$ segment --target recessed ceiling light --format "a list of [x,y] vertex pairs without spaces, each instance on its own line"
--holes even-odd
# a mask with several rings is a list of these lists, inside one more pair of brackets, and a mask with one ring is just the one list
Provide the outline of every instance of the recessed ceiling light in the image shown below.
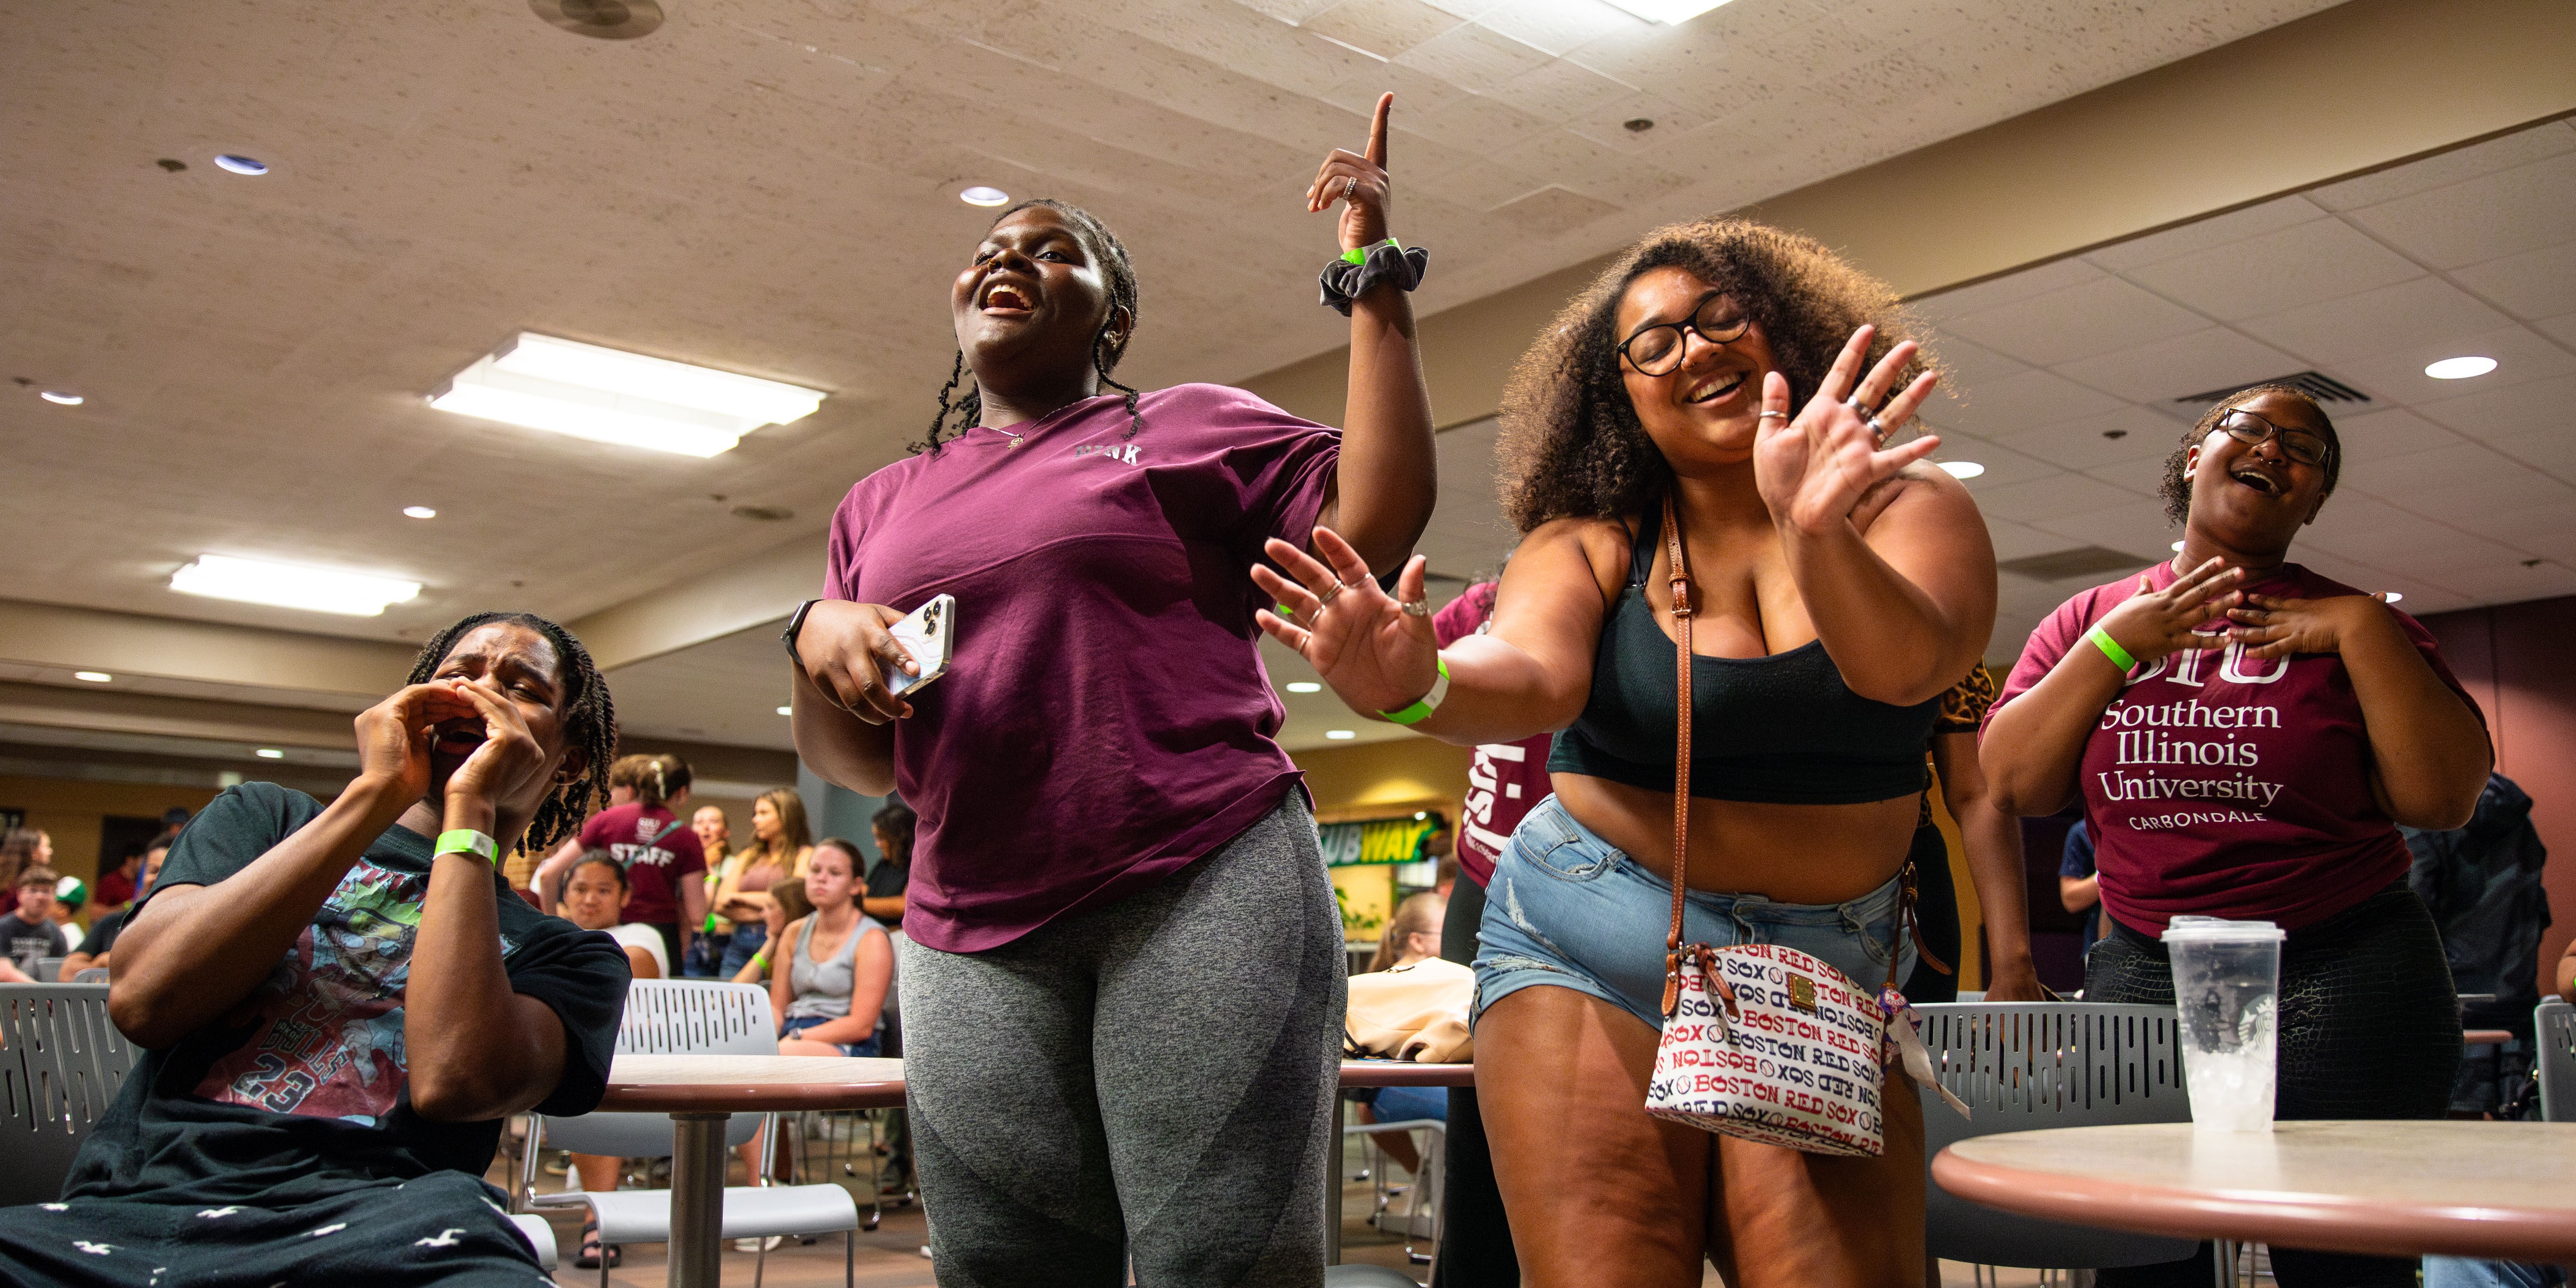
[[73,392],[54,390],[47,390],[40,393],[40,397],[55,404],[70,406],[82,405],[86,400],[83,396]]
[[2494,359],[2481,356],[2462,356],[2440,360],[2429,364],[2424,370],[2427,376],[2437,379],[2450,380],[2470,378],[2486,374],[2494,370],[2498,364]]
[[812,413],[826,395],[812,389],[523,331],[497,351],[461,371],[428,400],[433,408],[597,441],[706,458],[730,449],[746,434],[765,425],[790,423]]
[[1981,476],[1985,471],[1985,467],[1980,463],[1965,461],[1940,462],[1940,468],[1958,479],[1971,479]]
[[2171,550],[2176,553],[2182,552],[2186,543],[2182,541],[2178,540],[2171,543]]
[[245,176],[258,176],[266,174],[269,168],[266,164],[254,158],[238,154],[220,154],[215,157],[215,163],[224,170]]
[[409,601],[419,594],[421,582],[233,556],[204,554],[195,563],[182,567],[172,576],[171,589],[185,593],[243,602],[354,616],[380,616],[388,604]]
[[1725,4],[1729,0],[1609,0],[1614,6],[1640,18],[1669,25],[1678,25]]
[[415,505],[404,508],[402,512],[406,517],[417,519],[431,519],[436,517],[438,512],[432,507]]
[[1010,200],[1008,193],[989,186],[977,185],[965,188],[959,194],[960,199],[968,204],[983,207],[999,207]]
[[1289,682],[1286,686],[1287,692],[1305,694],[1321,692],[1324,686],[1317,682],[1305,681]]
[[283,750],[271,748],[260,748],[255,750],[255,755],[260,758],[274,760],[284,759],[285,754]]
[[788,705],[781,705],[776,708],[776,714],[783,716],[790,716],[793,712],[792,706]]
[[2382,597],[2385,603],[2394,604],[2403,601],[2404,595],[2400,592],[2390,591],[2383,593]]
[[98,671],[75,671],[74,678],[81,681],[96,683],[107,683],[113,680],[112,674]]
[[1330,740],[1352,740],[1357,736],[1355,731],[1343,729],[1326,730],[1325,737]]

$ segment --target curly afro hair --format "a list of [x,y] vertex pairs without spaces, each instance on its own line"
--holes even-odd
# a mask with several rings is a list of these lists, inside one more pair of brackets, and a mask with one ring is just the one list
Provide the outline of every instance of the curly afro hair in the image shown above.
[[2320,500],[2331,496],[2339,481],[2342,454],[2339,435],[2326,411],[2307,393],[2290,385],[2266,383],[2244,388],[2215,402],[2185,434],[2166,460],[2159,491],[2169,522],[2177,526],[2187,522],[2191,497],[2191,486],[2186,465],[2189,450],[2203,442],[2225,414],[2267,394],[2284,396],[2307,406],[2314,414],[2330,449],[2324,467],[2324,485]]
[[[1680,266],[1733,298],[1763,331],[1797,406],[1813,397],[1843,346],[1862,323],[1877,325],[1867,360],[1873,364],[1917,329],[1892,290],[1810,238],[1744,219],[1712,218],[1658,228],[1624,253],[1566,305],[1519,362],[1505,392],[1498,455],[1500,500],[1514,524],[1524,533],[1559,517],[1618,518],[1639,513],[1654,503],[1669,478],[1669,467],[1643,428],[1626,391],[1618,355],[1617,311],[1631,283],[1648,271]],[[1908,382],[1931,364],[1920,351],[1902,376]]]

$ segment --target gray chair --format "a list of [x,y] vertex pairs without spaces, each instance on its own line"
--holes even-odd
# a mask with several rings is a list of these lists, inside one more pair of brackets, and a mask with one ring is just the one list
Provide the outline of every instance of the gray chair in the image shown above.
[[[1393,1186],[1381,1149],[1378,1165],[1368,1169],[1374,1184],[1374,1203],[1370,1223],[1382,1231],[1405,1235],[1408,1260],[1413,1264],[1430,1264],[1432,1256],[1414,1249],[1413,1239],[1438,1240],[1442,1190],[1445,1182],[1445,1120],[1436,1119],[1410,1119],[1390,1122],[1346,1125],[1342,1129],[1345,1137],[1362,1136],[1374,1148],[1377,1132],[1422,1133],[1421,1168],[1409,1186]],[[1392,1212],[1393,1198],[1401,1191],[1407,1200],[1405,1213]]]
[[2535,1011],[2536,1060],[2543,1120],[2553,1122],[2576,1122],[2576,1009],[2567,1001],[2555,998],[2542,1002]]
[[541,1268],[551,1276],[558,1267],[558,1249],[551,1225],[542,1217],[525,1214],[509,1215],[507,1219],[517,1226],[531,1244]]
[[59,956],[39,958],[35,970],[31,972],[32,978],[39,983],[52,983],[61,982],[59,978],[61,966],[67,958]]
[[[2190,1121],[2190,1108],[2181,1066],[2177,1016],[2171,1007],[2093,1003],[1978,1003],[1915,1007],[1939,1082],[1971,1107],[1974,1117],[1966,1121],[1928,1089],[1921,1091],[1926,1128],[1926,1165],[1943,1147],[1972,1136],[2049,1128]],[[2176,1260],[2193,1254],[2192,1241],[2096,1229],[2003,1213],[1953,1196],[1927,1180],[1927,1246],[1934,1257],[1980,1265],[2072,1269],[2134,1266]]]
[[1421,1284],[1403,1273],[1387,1267],[1364,1264],[1340,1264],[1326,1267],[1324,1280],[1325,1288],[1421,1288]]
[[[664,1157],[672,1151],[672,1124],[668,1115],[643,1113],[596,1113],[550,1119],[531,1113],[520,1181],[524,1201],[535,1207],[587,1206],[598,1225],[602,1245],[669,1241],[672,1192],[658,1189],[534,1194],[536,1159],[544,1146],[613,1157]],[[778,1054],[768,992],[756,985],[694,980],[640,980],[632,982],[614,1051],[621,1054]],[[862,1224],[854,1198],[837,1184],[761,1185],[723,1190],[723,1238],[845,1233],[845,1284],[854,1283],[855,1234]],[[777,1141],[776,1115],[735,1115],[728,1121],[727,1146],[746,1144],[764,1124]],[[765,1273],[765,1245],[755,1266],[755,1288]],[[599,1281],[606,1288],[609,1268],[603,1256]]]
[[60,1195],[82,1140],[106,1113],[134,1066],[136,1050],[107,1018],[107,984],[0,984],[0,1067],[0,1106],[7,1110],[8,1166],[0,1168],[0,1206],[46,1202]]
[[71,983],[88,984],[94,983],[103,984],[109,981],[109,969],[98,967],[89,967],[77,972]]

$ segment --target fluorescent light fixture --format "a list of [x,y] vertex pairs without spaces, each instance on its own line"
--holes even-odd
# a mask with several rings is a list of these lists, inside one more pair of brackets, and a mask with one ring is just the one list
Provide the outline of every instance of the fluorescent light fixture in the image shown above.
[[112,674],[98,671],[76,671],[73,676],[77,680],[95,683],[110,683],[114,678]]
[[254,754],[260,758],[274,760],[284,759],[285,754],[283,750],[271,748],[260,748],[255,750]]
[[1288,692],[1303,694],[1317,693],[1322,691],[1323,685],[1317,682],[1305,681],[1289,682],[1285,687]]
[[403,508],[402,513],[407,517],[418,519],[432,519],[436,517],[438,512],[432,507],[414,505]]
[[428,400],[433,408],[601,442],[706,458],[730,449],[742,436],[765,425],[790,423],[812,413],[826,395],[820,391],[523,331],[493,354],[462,370]]
[[40,397],[49,402],[61,405],[72,406],[82,405],[85,401],[84,397],[78,394],[65,391],[48,390],[40,392]]
[[409,601],[419,594],[421,582],[225,555],[204,554],[194,563],[178,569],[170,583],[172,590],[220,599],[355,616],[378,616],[388,604]]
[[1678,25],[1725,4],[1729,0],[1609,0],[1613,6],[1645,20],[1672,25]]
[[2429,364],[2424,370],[2426,375],[2432,378],[2446,380],[2466,379],[2484,375],[2496,369],[2498,363],[2494,359],[2481,356],[2462,356],[2440,360]]
[[270,167],[255,158],[238,154],[220,154],[214,158],[217,165],[228,172],[248,176],[265,175]]
[[1964,480],[1978,477],[1985,473],[1985,467],[1980,463],[1965,461],[1942,462],[1939,467],[1956,478]]
[[1011,200],[1006,192],[989,186],[977,185],[963,189],[958,196],[967,204],[983,207],[998,207]]
[[1356,731],[1342,729],[1326,730],[1325,737],[1329,740],[1351,740],[1357,738]]
[[788,716],[792,715],[793,708],[789,705],[782,705],[776,708],[776,714],[783,716]]

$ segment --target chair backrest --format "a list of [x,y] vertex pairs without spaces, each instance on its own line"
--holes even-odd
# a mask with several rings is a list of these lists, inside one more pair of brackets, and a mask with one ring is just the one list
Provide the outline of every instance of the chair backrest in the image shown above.
[[[698,980],[636,980],[631,983],[615,1048],[618,1054],[778,1054],[776,1033],[768,992],[757,985]],[[582,1153],[624,1157],[660,1157],[670,1153],[672,1142],[671,1120],[663,1114],[607,1112],[544,1120],[545,1144]],[[740,1145],[760,1124],[758,1115],[736,1114],[728,1125],[728,1144]]]
[[67,958],[57,956],[40,958],[32,975],[38,983],[50,983],[59,982],[60,969]]
[[[2189,1100],[2181,1066],[2177,1014],[2172,1007],[2094,1003],[1977,1003],[1915,1007],[1939,1082],[1971,1107],[1973,1120],[1964,1120],[1930,1091],[1923,1092],[1927,1160],[1951,1143],[1977,1135],[2047,1128],[2190,1121]],[[2093,1229],[2012,1215],[1953,1196],[1927,1181],[1927,1243],[1939,1258],[1989,1265],[2072,1269],[2130,1266],[2181,1259],[2194,1251],[2189,1241]]]
[[109,970],[101,967],[89,967],[77,972],[74,979],[70,982],[84,984],[109,982]]
[[2576,1007],[2564,1000],[2554,999],[2542,1002],[2535,1010],[2538,1073],[2543,1120],[2554,1122],[2576,1121]]
[[0,1207],[45,1201],[57,1198],[81,1141],[114,1101],[137,1057],[137,1050],[114,1027],[107,1015],[107,984],[0,984],[0,1097],[6,1140],[0,1148],[9,1165],[0,1168]]

